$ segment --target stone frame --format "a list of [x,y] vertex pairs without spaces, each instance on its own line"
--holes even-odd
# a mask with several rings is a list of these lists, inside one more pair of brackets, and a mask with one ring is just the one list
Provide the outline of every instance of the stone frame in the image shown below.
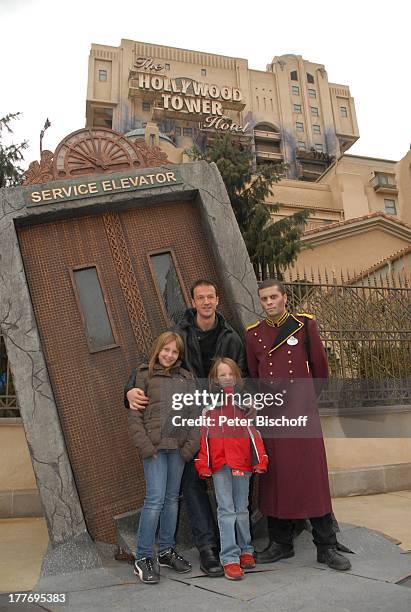
[[[257,295],[257,281],[223,182],[216,165],[202,161],[173,166],[182,178],[182,184],[90,197],[84,199],[27,207],[24,187],[0,189],[0,330],[4,337],[28,445],[47,523],[51,547],[79,545],[91,547],[87,566],[98,565],[98,554],[94,557],[92,540],[88,534],[69,459],[47,370],[19,247],[16,225],[31,224],[109,211],[114,205],[118,211],[127,207],[152,206],[177,199],[192,199],[200,208],[208,240],[214,252],[226,294],[236,318],[236,324],[240,328],[254,322],[260,311]],[[117,174],[105,175],[92,178],[114,179]],[[62,186],[69,185],[72,180],[61,181]],[[159,170],[170,170],[170,166],[163,166]],[[73,562],[73,567],[79,567],[78,562]]]

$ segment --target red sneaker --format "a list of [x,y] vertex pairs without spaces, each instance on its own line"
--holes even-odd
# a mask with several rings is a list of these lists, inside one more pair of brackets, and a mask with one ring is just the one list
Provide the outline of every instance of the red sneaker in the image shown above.
[[232,580],[241,580],[243,577],[243,572],[241,568],[239,563],[231,563],[224,565],[224,574],[227,579]]
[[251,569],[256,567],[256,563],[253,555],[249,553],[245,553],[240,555],[240,564],[241,568],[246,569]]

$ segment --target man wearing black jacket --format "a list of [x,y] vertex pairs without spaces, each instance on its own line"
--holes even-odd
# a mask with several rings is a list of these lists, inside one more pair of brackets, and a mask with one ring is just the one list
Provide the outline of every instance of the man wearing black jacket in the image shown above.
[[[246,355],[243,342],[239,335],[216,309],[219,302],[217,286],[211,281],[201,279],[195,282],[191,290],[192,308],[187,310],[182,320],[173,330],[182,336],[184,343],[184,355],[183,366],[192,372],[197,379],[207,379],[214,357],[229,357],[237,363],[245,376],[247,369]],[[183,477],[182,486],[189,513],[194,542],[200,553],[201,569],[210,576],[222,576],[224,572],[219,560],[218,540],[216,528],[207,494],[205,481],[199,478],[194,466],[194,460],[186,464]],[[125,407],[135,410],[144,409],[149,401],[142,390],[134,388],[135,371],[133,371],[125,388]]]

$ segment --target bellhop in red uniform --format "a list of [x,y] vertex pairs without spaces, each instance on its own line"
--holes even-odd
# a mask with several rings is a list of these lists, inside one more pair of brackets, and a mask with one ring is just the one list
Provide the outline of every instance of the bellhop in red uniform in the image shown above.
[[337,543],[331,516],[332,511],[326,457],[319,416],[316,403],[317,390],[328,376],[328,367],[326,355],[313,315],[288,313],[285,308],[287,296],[281,282],[265,280],[259,290],[260,301],[267,317],[248,327],[246,333],[246,345],[248,366],[251,378],[263,380],[265,390],[283,391],[285,404],[282,414],[308,416],[309,433],[295,434],[289,429],[281,435],[266,429],[263,435],[269,461],[268,472],[260,476],[259,487],[259,508],[268,518],[270,545],[256,557],[261,562],[271,562],[294,555],[292,539],[293,519],[311,519],[318,560],[336,569],[349,569],[351,563],[335,550]]
[[[305,315],[293,315],[285,313],[278,323],[272,323],[268,318],[248,328],[246,335],[246,342],[249,372],[252,378],[263,379],[267,384],[263,387],[268,390],[272,380],[277,391],[277,381],[281,381],[280,389],[287,392],[284,396],[285,407],[283,414],[308,416],[309,420],[308,431],[316,436],[311,438],[301,437],[291,437],[295,433],[289,429],[281,438],[266,431],[265,443],[269,450],[270,462],[269,471],[260,481],[260,509],[265,515],[290,519],[296,519],[322,516],[331,512],[331,505],[326,458],[319,417],[316,407],[316,396],[313,378],[322,380],[328,377],[327,360],[315,320]],[[308,345],[310,355],[306,355]]]

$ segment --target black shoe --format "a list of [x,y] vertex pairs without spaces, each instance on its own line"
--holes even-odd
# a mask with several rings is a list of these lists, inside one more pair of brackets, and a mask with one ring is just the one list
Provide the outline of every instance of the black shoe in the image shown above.
[[152,584],[158,583],[160,579],[160,576],[154,561],[151,557],[144,557],[140,559],[135,561],[134,566],[134,574],[138,575],[141,581],[145,583]]
[[325,550],[317,550],[317,561],[320,563],[327,564],[330,568],[341,571],[347,570],[351,569],[351,562],[347,559],[334,548],[329,548]]
[[192,568],[191,564],[175,551],[174,548],[171,547],[159,553],[158,557],[159,565],[163,567],[168,567],[175,570],[178,573],[185,573],[190,572]]
[[255,552],[255,559],[257,564],[273,563],[282,559],[293,557],[295,555],[293,547],[289,545],[285,545],[274,542],[271,542],[263,551],[259,552]]
[[219,577],[224,575],[224,570],[221,564],[217,553],[212,547],[200,550],[200,569],[206,574],[211,577]]

